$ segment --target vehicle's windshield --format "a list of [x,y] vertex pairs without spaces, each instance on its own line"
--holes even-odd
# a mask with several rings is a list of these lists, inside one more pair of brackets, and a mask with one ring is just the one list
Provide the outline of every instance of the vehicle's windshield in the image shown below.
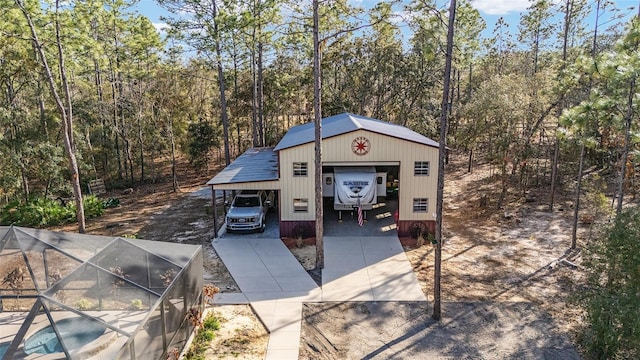
[[254,197],[236,197],[234,204],[235,207],[256,207],[260,206],[259,199],[260,198]]

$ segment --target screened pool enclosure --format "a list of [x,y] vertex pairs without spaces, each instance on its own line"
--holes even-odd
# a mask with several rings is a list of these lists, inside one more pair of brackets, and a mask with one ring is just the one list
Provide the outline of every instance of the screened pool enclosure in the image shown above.
[[166,359],[181,351],[203,311],[203,260],[200,246],[141,240],[56,232],[11,226],[0,228],[0,360],[31,359]]

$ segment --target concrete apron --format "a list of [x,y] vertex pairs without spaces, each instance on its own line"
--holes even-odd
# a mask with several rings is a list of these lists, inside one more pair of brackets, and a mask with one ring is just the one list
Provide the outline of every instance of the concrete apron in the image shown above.
[[325,267],[322,272],[322,301],[427,301],[405,253],[397,237],[381,236],[372,236],[364,237],[353,236],[349,237],[324,237]]
[[278,238],[254,238],[226,237],[215,239],[212,244],[241,290],[240,294],[217,294],[215,302],[219,304],[230,304],[249,303],[270,334],[266,359],[298,359],[299,350],[303,303],[327,301],[426,301],[411,267],[397,237],[328,237],[324,237],[325,267],[322,272],[323,288],[319,288],[292,254]]

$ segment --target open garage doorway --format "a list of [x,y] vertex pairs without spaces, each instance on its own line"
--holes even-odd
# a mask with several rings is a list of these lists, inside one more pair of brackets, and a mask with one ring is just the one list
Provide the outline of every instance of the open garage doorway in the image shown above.
[[[323,185],[324,235],[331,236],[397,236],[395,213],[398,208],[399,170],[399,165],[363,166],[336,166],[323,166]],[[341,186],[335,183],[336,179],[335,174],[341,170],[336,168],[348,168],[357,172],[360,167],[364,171],[372,171],[368,168],[374,168],[375,173],[374,184],[376,188],[376,198],[375,203],[367,207],[371,210],[362,210],[363,219],[361,226],[359,223],[357,205],[347,210],[345,206],[336,205],[336,195],[335,186]],[[335,209],[340,207],[342,210]]]

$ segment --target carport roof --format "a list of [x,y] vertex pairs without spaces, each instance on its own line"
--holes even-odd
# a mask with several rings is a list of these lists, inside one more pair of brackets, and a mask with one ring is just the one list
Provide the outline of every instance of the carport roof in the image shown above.
[[278,180],[278,156],[272,147],[265,147],[263,148],[252,148],[248,150],[240,156],[213,178],[207,182],[207,185],[214,185],[234,183],[240,183]]
[[[322,119],[322,139],[327,138],[355,131],[361,129],[390,136],[425,145],[435,147],[439,147],[438,143],[412,130],[403,126],[371,118],[349,113],[343,113]],[[277,145],[274,150],[277,151],[296,146],[308,143],[313,142],[315,138],[315,127],[313,122],[292,127]]]

